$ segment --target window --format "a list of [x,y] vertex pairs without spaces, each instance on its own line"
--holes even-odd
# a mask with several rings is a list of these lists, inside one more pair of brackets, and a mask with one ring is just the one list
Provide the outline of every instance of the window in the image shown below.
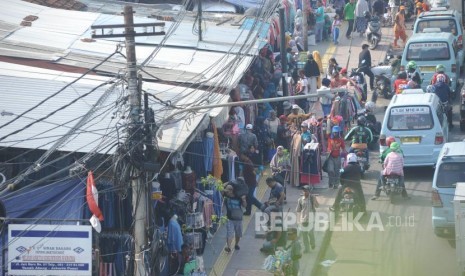
[[390,111],[387,125],[389,130],[393,131],[414,130],[427,130],[433,128],[434,124],[431,112],[430,107],[426,106],[405,106],[403,107],[393,107]]
[[448,43],[444,42],[431,42],[418,42],[410,43],[408,46],[406,59],[409,61],[411,60],[420,61],[450,60],[450,54],[449,47]]
[[438,170],[437,181],[436,186],[442,188],[454,188],[457,182],[465,182],[465,162],[447,162],[441,164]]
[[421,33],[426,28],[440,28],[442,33],[443,32],[450,33],[454,33],[454,35],[457,35],[457,25],[455,20],[453,19],[448,19],[444,18],[442,19],[426,19],[419,22],[417,26],[416,33]]

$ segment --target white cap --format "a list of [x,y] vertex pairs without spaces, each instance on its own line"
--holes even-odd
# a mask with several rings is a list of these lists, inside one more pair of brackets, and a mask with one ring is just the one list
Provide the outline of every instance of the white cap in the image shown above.
[[251,124],[247,124],[246,127],[246,129],[251,130],[253,129],[253,125]]
[[293,104],[292,107],[292,109],[300,109],[300,108],[297,104]]

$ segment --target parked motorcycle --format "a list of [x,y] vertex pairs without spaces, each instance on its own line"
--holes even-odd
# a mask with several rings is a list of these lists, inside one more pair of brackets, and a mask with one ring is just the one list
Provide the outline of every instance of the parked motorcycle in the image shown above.
[[382,75],[375,75],[375,85],[372,98],[373,97],[372,101],[376,103],[377,96],[382,94],[385,99],[391,99],[394,94],[391,88],[391,80],[384,74],[380,74]]
[[364,209],[360,206],[360,202],[359,204],[356,199],[356,194],[355,192],[352,188],[348,187],[344,188],[344,189],[342,198],[340,202],[340,207],[339,211],[347,213],[352,212],[352,213],[354,217],[360,212]]
[[366,36],[370,46],[369,48],[372,50],[376,48],[378,45],[382,37],[381,24],[380,20],[378,16],[372,16],[368,21],[368,26],[366,30]]
[[401,185],[400,180],[400,176],[396,175],[391,175],[387,176],[383,176],[385,177],[385,182],[382,189],[389,198],[391,203],[395,202],[394,201],[394,197],[397,195],[401,195],[403,190],[403,188]]

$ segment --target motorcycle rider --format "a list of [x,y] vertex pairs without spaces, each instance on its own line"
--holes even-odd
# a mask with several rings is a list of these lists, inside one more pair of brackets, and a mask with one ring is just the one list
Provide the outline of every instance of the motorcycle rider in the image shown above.
[[366,157],[367,162],[369,165],[369,153],[367,149],[368,144],[373,141],[373,135],[370,129],[366,125],[366,120],[365,116],[360,116],[357,120],[358,125],[352,128],[343,139],[347,141],[352,140],[352,144],[348,152],[353,153],[355,149],[364,149]]
[[349,153],[347,156],[348,161],[348,165],[344,167],[341,171],[340,179],[341,183],[341,187],[340,187],[337,195],[333,205],[330,209],[332,211],[338,211],[339,209],[340,202],[342,198],[344,189],[348,187],[354,190],[355,194],[355,200],[360,204],[362,208],[362,212],[366,212],[366,204],[361,184],[362,170],[359,163],[357,161],[357,156],[353,153]]
[[397,78],[394,83],[394,88],[395,94],[400,94],[402,93],[404,89],[408,88],[408,86],[407,73],[404,71],[400,71],[397,76]]
[[418,67],[417,66],[416,62],[412,60],[413,61],[409,61],[406,68],[407,78],[408,81],[412,80],[420,86],[421,86],[422,81],[421,77],[421,73]]
[[370,90],[372,91],[374,88],[374,75],[372,71],[371,70],[371,54],[369,50],[369,45],[367,44],[363,44],[362,46],[362,50],[359,55],[359,61],[358,68],[359,66],[359,71],[362,72],[369,77]]
[[437,77],[439,74],[443,74],[446,78],[446,82],[445,83],[449,85],[450,83],[450,79],[448,75],[446,74],[445,73],[445,66],[441,64],[438,64],[436,67],[436,72],[432,77],[430,83],[432,85],[436,84],[437,82]]
[[451,90],[449,86],[446,82],[446,76],[442,74],[438,74],[436,78],[437,79],[437,83],[433,85],[434,89],[434,92],[439,98],[445,108],[445,112],[448,120],[449,126],[449,128],[453,128],[452,119],[452,109],[450,105],[450,100]]
[[[386,157],[392,150],[390,147],[391,144],[396,141],[395,138],[396,137],[390,136],[386,138],[386,144],[387,148],[385,149],[384,150],[380,156],[380,158],[379,163],[383,164],[386,158]],[[380,195],[381,190],[382,186],[384,183],[384,178],[382,170],[380,173],[380,177],[379,177],[375,194],[372,198],[372,200],[376,200]],[[402,154],[403,154],[401,150],[400,150]]]
[[367,122],[367,123],[371,123],[371,124],[375,125],[377,121],[375,116],[374,114],[375,108],[376,106],[374,102],[373,102],[370,101],[365,104],[365,115]]
[[[384,170],[383,168],[381,179],[382,183],[380,184],[384,185],[386,176],[391,176],[395,175],[400,176],[400,184],[403,188],[402,193],[402,197],[405,199],[409,199],[409,196],[407,194],[404,183],[404,171],[403,173],[404,159],[403,154],[400,148],[400,144],[397,142],[392,142],[390,145],[390,152],[386,156],[384,160],[383,164]],[[378,198],[380,194],[381,188],[378,181],[378,185],[374,197],[371,199],[374,200]]]

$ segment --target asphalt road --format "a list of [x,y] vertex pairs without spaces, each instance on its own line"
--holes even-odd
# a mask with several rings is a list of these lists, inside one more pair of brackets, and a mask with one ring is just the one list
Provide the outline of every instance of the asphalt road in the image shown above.
[[[330,243],[323,260],[336,261],[328,267],[321,266],[317,275],[377,275],[388,276],[407,275],[457,275],[457,270],[455,249],[450,246],[447,240],[435,236],[432,229],[431,214],[431,184],[434,172],[432,168],[410,168],[405,171],[406,186],[411,199],[406,201],[399,197],[395,204],[391,204],[386,196],[382,193],[380,198],[374,201],[370,199],[374,193],[381,165],[372,161],[377,160],[379,154],[375,151],[370,152],[371,166],[362,184],[367,202],[368,215],[361,222],[362,229],[366,230],[369,225],[374,226],[370,231],[333,231]],[[451,141],[458,141],[464,138],[464,134],[458,131],[458,100],[455,100],[454,113],[455,128],[451,132]],[[388,104],[387,100],[380,98],[376,106],[381,107]],[[378,108],[377,116],[380,121],[383,117],[384,108]],[[338,225],[342,227],[340,218]],[[368,223],[371,217],[372,223]]]

